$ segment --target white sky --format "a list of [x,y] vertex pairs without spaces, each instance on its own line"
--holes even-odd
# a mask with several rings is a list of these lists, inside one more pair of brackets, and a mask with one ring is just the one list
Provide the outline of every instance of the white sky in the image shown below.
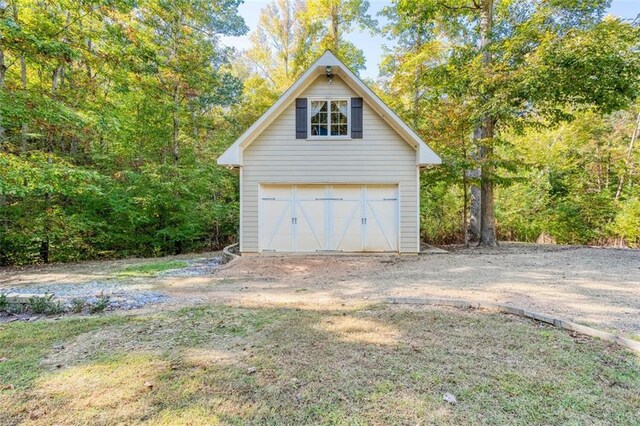
[[[357,31],[348,35],[347,38],[363,50],[366,60],[366,69],[360,72],[362,77],[367,78],[377,79],[379,72],[379,64],[383,54],[382,45],[391,45],[391,42],[378,34],[373,35],[366,32]],[[239,11],[251,32],[256,28],[261,10],[269,1],[265,0],[247,0],[239,7]],[[608,13],[627,19],[634,19],[640,15],[640,0],[612,0],[611,6]],[[248,48],[249,44],[248,33],[240,37],[222,37],[223,43],[241,50]],[[369,13],[380,22],[382,22],[381,17],[376,15],[383,7],[390,4],[390,1],[370,0],[370,4]]]

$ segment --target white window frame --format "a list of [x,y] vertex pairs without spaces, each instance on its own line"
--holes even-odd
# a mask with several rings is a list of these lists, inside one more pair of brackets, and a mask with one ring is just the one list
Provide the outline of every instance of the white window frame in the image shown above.
[[[307,99],[307,109],[308,113],[307,122],[307,133],[308,137],[307,140],[351,140],[351,97],[314,97]],[[331,111],[330,102],[335,101],[347,101],[347,135],[329,135],[324,136],[320,135],[312,135],[311,130],[311,101],[325,101],[329,104],[327,110],[328,118],[327,124],[329,133],[331,132]]]

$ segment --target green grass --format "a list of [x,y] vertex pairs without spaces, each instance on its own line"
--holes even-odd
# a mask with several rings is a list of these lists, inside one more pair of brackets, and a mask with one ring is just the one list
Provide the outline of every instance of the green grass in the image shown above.
[[124,268],[117,273],[118,276],[147,276],[154,275],[160,272],[175,269],[179,269],[188,266],[188,263],[184,261],[160,261],[162,262],[147,263]]
[[[112,424],[116,423],[185,424],[480,424],[638,424],[640,409],[640,356],[603,341],[573,337],[558,329],[502,315],[454,310],[406,308],[380,305],[368,307],[319,310],[209,306],[146,314],[0,325],[0,356],[9,360],[0,364],[0,384],[14,383],[16,389],[0,391],[0,424],[20,423],[28,419],[36,424]],[[446,391],[456,395],[459,404],[452,406],[442,400]],[[51,348],[56,344],[66,345],[60,352]]]
[[22,389],[28,388],[37,377],[41,374],[42,370],[39,364],[43,357],[53,350],[54,346],[62,345],[78,336],[103,327],[121,324],[127,320],[123,317],[114,316],[80,319],[65,319],[54,322],[41,321],[33,323],[17,322],[0,326],[0,358],[8,359],[0,364],[0,386],[9,384]]

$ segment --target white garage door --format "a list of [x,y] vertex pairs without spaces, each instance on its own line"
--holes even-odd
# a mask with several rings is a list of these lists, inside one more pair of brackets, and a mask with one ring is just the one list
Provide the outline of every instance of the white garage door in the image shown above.
[[396,252],[398,241],[398,189],[396,185],[262,185],[260,195],[260,219],[259,230],[261,251],[290,252],[322,252],[326,251],[359,252],[363,251],[380,252]]

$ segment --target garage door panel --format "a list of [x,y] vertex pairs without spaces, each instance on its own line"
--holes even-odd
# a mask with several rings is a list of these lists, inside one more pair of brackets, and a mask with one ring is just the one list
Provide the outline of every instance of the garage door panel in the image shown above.
[[341,200],[332,202],[331,233],[331,241],[332,245],[331,250],[352,251],[360,251],[363,249],[362,244],[362,224],[361,205],[360,201],[346,200]]
[[361,203],[362,193],[362,185],[331,185],[330,190],[331,201],[330,204],[331,209],[330,214],[330,239],[331,245],[330,250],[345,251],[362,251],[362,231],[361,227],[362,209]]
[[312,185],[295,185],[295,202],[296,206],[295,215],[295,241],[294,250],[302,252],[313,252],[323,250],[326,244],[325,229],[326,205],[326,189],[324,186]]
[[365,215],[366,219],[365,242],[365,250],[370,251],[397,251],[397,237],[398,221],[397,208],[398,204],[397,193],[397,187],[386,185],[367,185],[365,193]]
[[284,251],[292,251],[293,233],[291,215],[291,200],[263,200],[263,220],[261,226],[263,232],[261,233],[263,249],[267,250]]

